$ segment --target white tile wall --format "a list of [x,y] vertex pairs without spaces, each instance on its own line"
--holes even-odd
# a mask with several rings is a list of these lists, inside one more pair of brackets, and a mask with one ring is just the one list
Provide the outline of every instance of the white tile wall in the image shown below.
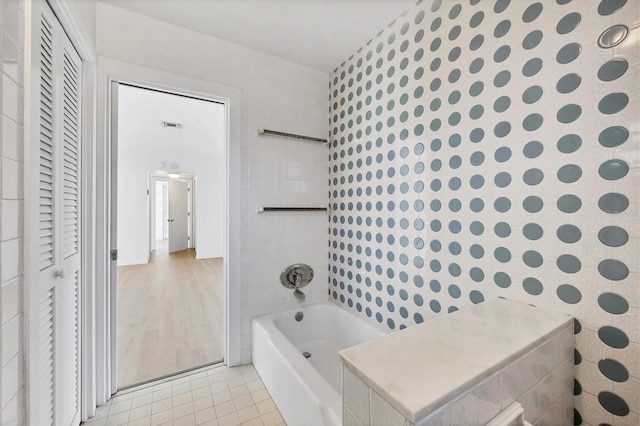
[[256,214],[256,206],[271,204],[298,205],[324,205],[328,204],[327,173],[328,146],[321,144],[257,136],[257,129],[261,127],[320,137],[327,137],[327,74],[261,53],[98,2],[97,19],[97,47],[99,55],[121,61],[215,82],[242,89],[242,116],[241,165],[242,188],[241,245],[241,281],[231,285],[240,285],[242,294],[242,360],[248,362],[251,355],[250,321],[253,316],[293,308],[299,303],[291,293],[279,284],[279,272],[290,264],[302,261],[315,269],[315,280],[305,288],[306,303],[327,300],[327,215],[322,213]]
[[369,418],[370,404],[369,387],[361,380],[352,373],[348,368],[343,368],[343,392],[346,411],[351,411],[358,421],[364,424],[368,422]]
[[501,409],[501,375],[495,375],[484,381],[483,385],[478,387],[472,392],[477,399],[478,408],[477,421],[482,424],[486,423],[496,416]]
[[405,418],[394,408],[380,396],[372,390],[370,392],[370,422],[367,424],[381,426],[388,426],[405,425]]
[[0,67],[1,71],[0,88],[0,136],[0,304],[1,308],[0,321],[0,424],[21,424],[23,417],[23,358],[21,341],[22,319],[22,245],[23,225],[22,221],[23,191],[22,184],[23,162],[23,105],[24,101],[23,84],[24,14],[24,5],[22,1],[7,0],[0,2]]
[[343,408],[343,415],[342,424],[345,426],[358,426],[362,425],[362,424],[349,409],[345,406]]
[[[578,406],[589,407],[594,400],[611,412],[629,414],[619,423],[631,425],[640,413],[632,408],[638,405],[638,344],[640,340],[639,244],[640,191],[638,167],[640,103],[638,97],[640,2],[627,0],[539,1],[491,0],[473,1],[423,0],[380,32],[330,74],[330,200],[337,223],[330,222],[330,297],[347,310],[394,331],[499,295],[572,315],[576,320],[576,354],[591,363],[578,380],[576,399],[589,398]],[[626,25],[630,35],[614,49],[598,48],[597,38],[611,25]],[[630,136],[626,142],[612,149],[599,143],[600,132],[613,124],[627,128]],[[616,225],[628,233],[629,241],[613,249],[599,238],[599,230]],[[629,63],[627,73],[612,81],[598,78],[599,69],[614,58]],[[629,169],[627,176],[612,180],[598,174],[599,166],[612,159],[625,161]],[[614,115],[597,108],[602,99],[615,92],[626,94],[629,105]],[[598,207],[599,198],[608,193],[620,193],[630,205],[620,213]],[[582,52],[572,63],[558,63],[556,53],[568,43],[580,43]],[[569,103],[581,106],[583,115],[573,123],[560,123],[556,114]],[[574,215],[557,207],[561,195],[574,194],[581,199],[582,209]],[[557,142],[568,133],[581,136],[581,148],[571,154],[557,148]],[[617,259],[623,279],[617,281],[597,268],[604,259]],[[556,84],[572,72],[583,81],[572,93],[559,93]],[[558,171],[570,163],[583,169],[580,180],[570,183],[559,177]],[[598,416],[599,409],[587,408],[587,413],[575,413],[587,424],[612,423],[611,418]],[[581,16],[581,24],[565,35],[556,29],[565,16]],[[580,259],[582,269],[573,275],[559,265],[567,253]],[[572,242],[557,235],[565,224],[581,229],[581,239]],[[531,86],[539,86],[544,93],[538,102],[526,104],[522,94]],[[533,30],[543,35],[539,45],[529,50],[521,42]],[[545,204],[539,212],[524,210],[523,201],[533,195]],[[544,117],[544,124],[537,130],[523,124],[529,113]],[[522,69],[534,57],[544,65],[535,77]],[[608,329],[625,336],[620,348],[607,344]],[[540,185],[525,178],[526,170],[536,168],[545,175]],[[617,382],[607,364],[601,372],[597,364],[603,358],[623,371]],[[498,73],[511,72],[511,81],[501,88],[492,81]],[[511,125],[511,133],[503,138],[493,130],[501,120]],[[544,261],[535,266],[522,257],[528,251],[537,251]],[[607,292],[618,295],[615,310],[599,301]],[[523,152],[529,141],[537,141],[544,149],[538,154]],[[501,21],[510,22],[510,32],[503,38],[494,30]],[[501,112],[493,104],[504,96],[511,99],[510,108]],[[512,202],[508,212],[493,206],[499,196]],[[525,233],[528,222],[543,228],[542,236]],[[494,230],[499,221],[511,226],[510,236]],[[539,7],[540,16],[529,23],[522,17]],[[511,184],[494,180],[498,173],[511,173]],[[512,253],[509,262],[495,254],[497,248]],[[510,49],[511,54],[504,62],[494,53]],[[478,36],[485,40],[477,50],[469,42]],[[510,158],[495,153],[511,150]],[[470,159],[484,157],[482,165]],[[484,210],[478,213],[478,202],[483,202]],[[481,119],[475,113],[484,108]]]

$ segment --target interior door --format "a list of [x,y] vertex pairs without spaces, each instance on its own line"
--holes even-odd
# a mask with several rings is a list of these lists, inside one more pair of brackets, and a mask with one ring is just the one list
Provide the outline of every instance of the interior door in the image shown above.
[[33,69],[31,118],[33,122],[29,165],[36,171],[30,183],[30,229],[37,230],[30,246],[31,284],[28,289],[29,311],[28,319],[29,335],[29,376],[31,392],[29,396],[29,424],[40,424],[78,425],[80,420],[79,399],[80,373],[80,212],[80,100],[81,60],[46,2],[34,1],[32,10],[34,30],[32,57]]
[[80,59],[71,45],[67,43],[64,48],[62,78],[62,104],[60,125],[61,129],[61,173],[60,214],[62,239],[61,244],[61,271],[59,284],[60,300],[58,318],[61,323],[59,356],[63,375],[56,379],[61,383],[57,406],[57,423],[65,425],[79,424],[80,348],[80,253],[80,101]]
[[172,179],[169,182],[169,251],[171,253],[178,251],[188,249],[188,192],[189,190],[187,181]]

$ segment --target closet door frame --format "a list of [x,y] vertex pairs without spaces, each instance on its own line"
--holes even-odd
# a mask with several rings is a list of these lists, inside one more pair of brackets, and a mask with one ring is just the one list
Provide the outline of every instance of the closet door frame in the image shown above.
[[80,57],[82,69],[80,77],[80,120],[82,124],[80,136],[81,152],[79,160],[81,173],[80,214],[80,284],[78,306],[80,317],[80,357],[79,396],[80,420],[84,421],[94,414],[96,405],[95,340],[95,229],[95,171],[94,160],[96,133],[96,89],[97,59],[95,47],[95,34],[77,21],[78,11],[72,4],[59,0],[32,0],[25,3],[24,82],[24,166],[23,179],[24,193],[23,296],[24,330],[23,347],[24,355],[25,413],[24,424],[32,424],[37,419],[38,407],[38,390],[33,388],[38,368],[33,359],[39,350],[30,346],[34,340],[32,325],[38,314],[32,299],[39,283],[39,265],[37,253],[33,248],[38,241],[39,228],[34,216],[38,216],[38,204],[34,205],[37,195],[32,192],[37,189],[39,170],[34,168],[40,146],[39,135],[39,68],[40,13],[48,4]]

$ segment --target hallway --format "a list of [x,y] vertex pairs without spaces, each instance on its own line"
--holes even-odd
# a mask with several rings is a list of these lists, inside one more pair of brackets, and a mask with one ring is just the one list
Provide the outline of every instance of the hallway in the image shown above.
[[195,260],[195,250],[191,249],[169,254],[166,245],[159,245],[153,253],[149,264],[118,267],[118,385],[119,389],[170,374],[221,361],[223,357],[222,338],[222,302],[223,264],[222,258]]

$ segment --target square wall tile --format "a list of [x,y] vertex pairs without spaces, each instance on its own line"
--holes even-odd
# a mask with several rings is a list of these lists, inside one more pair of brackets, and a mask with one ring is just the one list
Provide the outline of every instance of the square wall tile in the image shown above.
[[403,415],[394,408],[375,392],[371,389],[370,394],[370,403],[371,407],[370,416],[372,426],[404,426],[407,422]]
[[564,363],[559,366],[546,377],[542,380],[542,385],[537,387],[539,390],[538,399],[539,405],[542,411],[545,412],[551,408],[556,402],[560,396],[569,391],[571,388],[567,386],[568,382],[572,382],[572,369],[568,367],[573,364],[566,360]]
[[567,392],[561,396],[547,412],[542,416],[537,425],[542,426],[547,426],[562,425],[571,417],[573,410],[573,396],[571,392]]
[[16,43],[9,35],[9,34],[5,32],[2,38],[2,71],[16,83],[20,84],[23,76],[21,71],[22,63],[22,57],[21,52]]
[[1,315],[1,325],[5,325],[9,321],[15,317],[22,310],[21,291],[21,280],[18,278],[4,284],[0,288],[1,293],[0,297],[2,310]]
[[2,113],[14,121],[20,123],[22,120],[22,90],[8,75],[3,73],[2,76]]
[[450,403],[450,425],[479,425],[478,416],[478,408],[479,404],[477,396],[473,390],[471,390]]
[[479,384],[474,388],[473,392],[477,399],[478,408],[477,421],[483,424],[487,423],[501,411],[501,376],[499,373],[491,376]]
[[18,200],[0,200],[1,229],[2,231],[0,236],[2,241],[5,241],[17,238],[22,236],[22,201]]
[[3,1],[4,5],[2,10],[3,14],[2,19],[2,26],[10,37],[12,37],[15,41],[19,41],[19,23],[21,15],[20,10],[15,2],[11,2]]
[[622,383],[613,383],[613,392],[624,400],[628,406],[630,411],[637,413],[640,413],[640,380],[634,378],[630,378]]
[[1,187],[2,191],[1,196],[4,199],[18,199],[22,197],[23,191],[22,187],[23,181],[21,174],[22,172],[22,164],[12,159],[5,158],[1,158],[2,164],[1,163],[2,172],[1,176],[2,178]]
[[538,404],[537,393],[535,388],[530,390],[520,397],[519,396],[518,401],[522,406],[524,410],[524,419],[534,425],[537,420],[543,413]]
[[1,367],[6,366],[12,359],[18,355],[21,349],[21,333],[22,329],[21,324],[21,316],[17,316],[1,327],[1,354],[0,363]]
[[534,349],[519,359],[515,361],[501,371],[502,380],[501,391],[501,408],[505,409],[536,384],[540,379],[539,374],[538,351]]
[[22,412],[22,406],[20,393],[16,393],[15,395],[7,404],[2,410],[0,414],[0,419],[2,420],[2,424],[9,425],[17,425],[22,424],[21,418]]
[[540,346],[538,355],[541,369],[547,373],[553,370],[563,362],[572,351],[573,341],[574,338],[571,329],[566,329],[559,332],[549,340]]
[[2,381],[0,387],[0,406],[5,407],[16,395],[20,391],[22,378],[21,375],[21,367],[20,356],[16,356],[6,364],[1,370]]
[[575,398],[575,407],[583,419],[589,419],[589,424],[598,425],[603,423],[613,425],[613,415],[603,408],[596,396],[586,392],[584,392]]
[[343,415],[342,424],[345,426],[361,426],[363,425],[354,414],[350,411],[346,405],[344,405],[343,408]]
[[2,131],[2,140],[0,150],[0,152],[3,157],[19,161],[23,161],[23,143],[22,126],[13,120],[2,114],[2,121],[1,125]]
[[13,239],[15,240],[5,241],[0,243],[0,265],[2,269],[0,275],[0,283],[5,283],[18,277],[18,275],[22,269],[22,262],[21,251],[22,245],[20,239]]
[[343,402],[362,424],[369,424],[370,399],[369,394],[370,388],[344,365],[343,368]]
[[423,419],[414,424],[417,426],[448,426],[450,423],[450,404],[446,404],[446,405],[438,409]]

